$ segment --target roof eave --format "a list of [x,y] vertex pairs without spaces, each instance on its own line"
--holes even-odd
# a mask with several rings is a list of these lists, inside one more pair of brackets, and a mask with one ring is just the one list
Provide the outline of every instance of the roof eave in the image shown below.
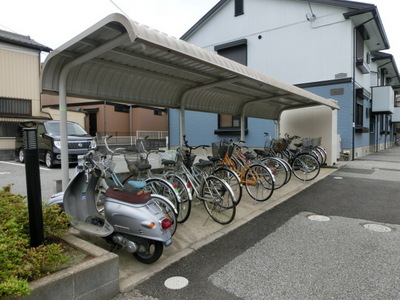
[[186,40],[200,27],[209,19],[221,8],[228,2],[230,1],[228,0],[221,0],[197,22],[185,33],[182,35],[180,39],[185,40]]

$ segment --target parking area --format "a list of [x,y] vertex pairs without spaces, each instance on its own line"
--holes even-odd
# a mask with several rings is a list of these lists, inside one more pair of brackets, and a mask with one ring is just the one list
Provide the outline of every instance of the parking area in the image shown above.
[[[171,246],[165,249],[163,256],[158,262],[152,265],[145,265],[140,263],[133,258],[131,254],[123,250],[115,250],[120,257],[120,283],[122,291],[129,290],[145,279],[176,261],[216,239],[237,228],[255,217],[268,210],[315,183],[336,170],[333,168],[322,168],[319,176],[313,182],[303,182],[294,178],[286,185],[282,188],[275,191],[271,198],[265,202],[257,202],[253,200],[244,191],[244,197],[238,207],[234,221],[228,225],[221,225],[213,221],[206,212],[204,206],[198,200],[194,200],[191,214],[188,221],[179,225]],[[17,162],[7,161],[0,161],[1,166],[0,181],[1,186],[8,184],[13,184],[12,191],[26,196],[26,184],[25,165]],[[49,169],[41,164],[40,169],[42,192],[42,199],[48,199],[51,195],[55,193],[55,181],[61,178],[61,168]],[[126,172],[126,166],[123,156],[114,157],[117,172]],[[101,239],[81,235],[81,236],[99,246],[109,250],[110,246]],[[75,167],[70,167],[69,172],[71,179],[75,173]],[[157,158],[154,158],[154,164],[157,165]]]

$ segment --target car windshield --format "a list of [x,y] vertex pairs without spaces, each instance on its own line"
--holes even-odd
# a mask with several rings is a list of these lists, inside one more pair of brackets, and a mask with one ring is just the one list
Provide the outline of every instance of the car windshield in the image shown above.
[[[82,136],[87,135],[87,133],[80,125],[76,123],[72,123],[68,122],[67,125],[67,131],[69,136]],[[47,133],[51,134],[52,135],[60,135],[60,123],[45,123],[45,125]]]

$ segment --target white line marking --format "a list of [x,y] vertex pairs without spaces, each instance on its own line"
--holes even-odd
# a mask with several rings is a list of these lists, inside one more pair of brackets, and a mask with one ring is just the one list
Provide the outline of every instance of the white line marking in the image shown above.
[[[8,164],[11,165],[25,167],[25,164],[19,163],[15,163],[3,161],[0,161],[0,163]],[[51,170],[47,168],[40,167],[40,170],[44,170],[49,171]]]

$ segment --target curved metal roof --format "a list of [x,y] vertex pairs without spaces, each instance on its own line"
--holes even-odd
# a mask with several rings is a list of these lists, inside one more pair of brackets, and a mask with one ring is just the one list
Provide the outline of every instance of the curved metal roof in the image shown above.
[[251,69],[243,65],[133,21],[120,14],[111,14],[82,33],[49,54],[43,66],[41,77],[41,85],[43,93],[59,93],[60,77],[66,76],[66,91],[68,95],[97,99],[115,100],[120,102],[217,113],[278,120],[281,112],[288,109],[319,105],[324,105],[335,109],[339,108],[336,102],[316,95]]

